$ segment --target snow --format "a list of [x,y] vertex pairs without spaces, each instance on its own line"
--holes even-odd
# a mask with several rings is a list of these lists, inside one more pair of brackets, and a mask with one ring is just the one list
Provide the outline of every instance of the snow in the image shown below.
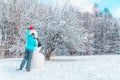
[[26,72],[25,70],[21,71],[16,71],[16,70],[21,62],[22,58],[6,59],[1,59],[0,62],[0,80],[120,80],[120,55],[100,55],[98,56],[59,56],[51,57],[53,58],[49,61],[45,61],[44,68],[44,69],[39,72],[37,71]]

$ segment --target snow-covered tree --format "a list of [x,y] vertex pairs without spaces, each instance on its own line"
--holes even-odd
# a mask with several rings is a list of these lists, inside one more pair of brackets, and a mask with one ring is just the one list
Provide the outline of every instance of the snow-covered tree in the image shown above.
[[36,0],[29,0],[31,1],[25,0],[7,0],[3,1],[0,1],[0,19],[1,17],[0,24],[0,41],[1,47],[0,45],[1,53],[1,57],[11,57],[23,55],[24,51],[25,45],[26,28],[31,25],[34,26],[37,32],[42,45],[42,52],[46,57],[46,59],[49,59],[53,52],[57,54],[59,54],[56,52],[62,52],[62,55],[66,54],[61,51],[66,51],[71,55],[89,55],[98,54],[119,53],[119,44],[120,36],[119,32],[120,26],[115,18],[112,17],[109,11],[109,9],[105,8],[103,12],[100,12],[99,8],[97,4],[94,5],[92,14],[88,12],[80,12],[80,10],[76,8],[69,3],[69,1],[65,1],[62,5],[58,2],[54,3],[49,3],[45,4],[44,2],[36,3]]

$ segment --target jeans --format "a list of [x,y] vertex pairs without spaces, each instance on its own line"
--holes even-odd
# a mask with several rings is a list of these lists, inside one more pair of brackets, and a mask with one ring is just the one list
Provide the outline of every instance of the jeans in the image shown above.
[[29,71],[30,71],[31,62],[33,53],[33,50],[26,49],[25,52],[25,54],[20,66],[21,71],[24,66],[27,61],[26,67],[26,70]]

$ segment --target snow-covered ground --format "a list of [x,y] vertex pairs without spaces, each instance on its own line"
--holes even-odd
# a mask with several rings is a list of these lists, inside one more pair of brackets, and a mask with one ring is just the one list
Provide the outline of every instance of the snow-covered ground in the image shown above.
[[20,65],[22,59],[21,58],[9,59],[1,59],[0,62],[0,80],[120,80],[120,55],[104,55],[100,56],[75,56],[69,57],[71,56],[51,57],[53,58],[49,61],[46,61],[44,65],[45,68],[39,72],[37,71],[26,72],[25,70],[21,71],[17,71],[15,70],[19,67],[19,63]]

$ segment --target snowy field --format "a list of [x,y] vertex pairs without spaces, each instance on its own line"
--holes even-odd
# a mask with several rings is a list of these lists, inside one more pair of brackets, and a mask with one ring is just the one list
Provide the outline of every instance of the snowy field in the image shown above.
[[21,71],[16,71],[16,70],[21,62],[21,58],[9,59],[1,59],[0,62],[0,80],[120,80],[120,55],[104,55],[100,56],[77,56],[69,57],[71,56],[64,57],[66,56],[60,57],[51,57],[53,58],[49,61],[46,61],[44,65],[44,69],[39,72],[37,71],[26,72],[25,70]]

